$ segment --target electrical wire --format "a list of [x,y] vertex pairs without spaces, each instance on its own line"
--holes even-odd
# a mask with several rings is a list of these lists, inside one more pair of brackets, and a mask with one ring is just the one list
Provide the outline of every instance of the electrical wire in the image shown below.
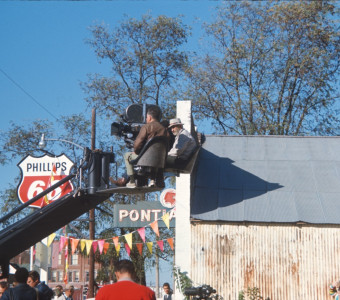
[[30,94],[19,84],[12,78],[0,67],[0,70],[7,78],[9,80],[16,86],[24,93],[33,101],[50,115],[58,121],[58,118],[52,113]]

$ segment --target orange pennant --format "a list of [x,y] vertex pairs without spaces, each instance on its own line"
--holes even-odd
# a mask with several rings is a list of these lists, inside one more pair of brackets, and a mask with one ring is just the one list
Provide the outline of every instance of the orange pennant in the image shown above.
[[71,243],[72,255],[73,255],[78,245],[79,241],[79,239],[77,239],[71,238]]
[[159,235],[158,222],[157,220],[153,222],[150,224],[150,226],[158,237]]
[[136,243],[136,246],[140,254],[141,255],[142,255],[143,249],[143,243]]
[[173,238],[168,238],[167,240],[172,250],[173,250]]
[[103,250],[104,254],[106,254],[109,248],[110,244],[106,242],[105,242],[103,246]]
[[112,238],[115,246],[116,248],[119,243],[119,237],[114,237]]

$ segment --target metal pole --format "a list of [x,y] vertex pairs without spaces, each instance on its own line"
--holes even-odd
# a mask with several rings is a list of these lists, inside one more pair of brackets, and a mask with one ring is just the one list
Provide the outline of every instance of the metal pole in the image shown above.
[[[88,297],[90,298],[94,298],[94,269],[95,265],[94,258],[94,252],[90,250],[89,259],[89,276]],[[95,109],[92,109],[92,113],[91,132],[91,151],[95,150],[96,128],[96,113]],[[95,238],[95,211],[96,210],[92,209],[89,212],[89,234],[90,240],[94,240]]]
[[75,174],[70,174],[59,181],[55,184],[45,190],[26,202],[9,213],[1,218],[0,219],[0,223],[3,222],[15,214],[23,209],[36,201],[47,194],[52,191],[56,188],[68,181],[76,176]]
[[155,263],[156,273],[155,271],[156,279],[156,295],[158,299],[160,297],[159,280],[159,258],[157,254],[156,253],[155,259]]

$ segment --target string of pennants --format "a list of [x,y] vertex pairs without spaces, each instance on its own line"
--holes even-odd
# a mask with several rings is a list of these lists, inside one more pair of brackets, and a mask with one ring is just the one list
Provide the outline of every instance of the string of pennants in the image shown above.
[[[169,230],[170,227],[170,212],[173,210],[169,211],[160,218],[147,225],[127,234],[120,236],[116,236],[109,239],[92,240],[82,239],[77,239],[70,237],[65,236],[54,233],[48,236],[47,246],[49,247],[57,235],[60,237],[59,248],[60,253],[64,247],[68,247],[68,240],[71,244],[71,250],[72,256],[80,244],[80,251],[83,253],[86,247],[86,253],[88,256],[92,248],[94,253],[98,250],[100,254],[106,254],[109,248],[111,243],[107,242],[108,240],[112,240],[118,257],[121,249],[121,244],[119,241],[119,237],[124,237],[126,243],[123,243],[126,251],[129,256],[134,244],[137,248],[141,256],[143,251],[143,246],[145,243],[151,255],[152,253],[153,246],[155,242],[150,242],[146,242],[145,237],[145,227],[150,226],[154,232],[158,237],[160,236],[159,231],[158,225],[158,221],[162,219]],[[158,240],[157,239],[156,243],[163,253],[164,247],[164,243],[167,242],[172,250],[174,245],[174,238],[171,237],[166,239]],[[142,239],[143,243],[133,243],[133,234],[137,232]]]

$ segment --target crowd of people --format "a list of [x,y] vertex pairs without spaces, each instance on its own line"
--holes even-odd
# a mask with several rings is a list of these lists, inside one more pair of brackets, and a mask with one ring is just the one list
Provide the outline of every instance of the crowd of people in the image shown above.
[[14,275],[14,281],[11,288],[8,283],[9,282],[3,281],[0,282],[0,296],[1,300],[53,300],[51,299],[60,300],[71,300],[74,292],[74,286],[68,285],[64,288],[59,284],[53,291],[44,281],[40,281],[40,274],[36,271],[29,271],[25,268],[22,267],[17,269]]
[[[0,281],[0,300],[73,300],[74,287],[71,285],[66,285],[65,287],[58,285],[52,290],[44,281],[40,281],[40,274],[36,271],[29,272],[26,268],[21,267],[17,269],[14,275],[14,284],[10,287],[6,281]],[[114,273],[117,281],[115,283],[106,285],[100,288],[94,300],[156,300],[155,292],[150,288],[146,286],[135,283],[136,273],[133,263],[129,260],[124,259],[115,263],[114,268]],[[168,283],[163,283],[163,289],[164,295],[162,300],[172,300],[172,291]]]

